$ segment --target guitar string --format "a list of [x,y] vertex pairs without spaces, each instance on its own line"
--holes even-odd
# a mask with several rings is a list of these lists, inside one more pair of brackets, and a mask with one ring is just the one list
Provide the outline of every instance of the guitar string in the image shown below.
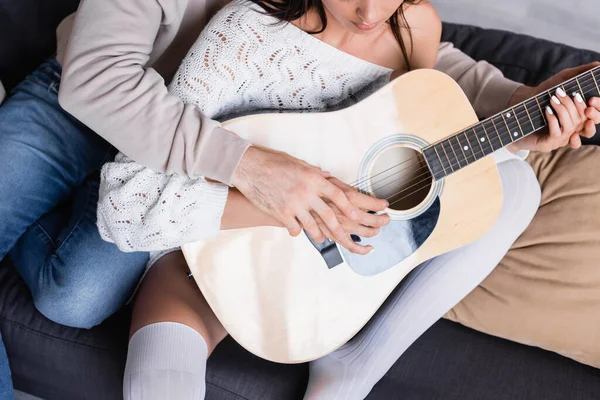
[[[360,184],[370,180],[374,177],[378,176],[382,174],[416,158],[417,157],[410,157],[412,158],[389,168],[375,175],[366,178],[361,181],[363,182],[357,182]],[[406,168],[398,172],[387,176],[374,183],[373,186],[376,184],[392,178],[407,170],[409,168]],[[450,157],[447,157],[448,161],[449,161],[448,165],[454,173],[454,167],[458,166],[460,170],[461,166],[457,155],[455,158],[457,162],[453,164],[450,160]],[[482,155],[485,156],[484,152],[477,150],[476,151],[472,151],[472,153],[479,157]],[[541,113],[534,112],[529,114],[531,117],[536,118],[543,114]],[[418,172],[426,170],[429,170],[429,166],[425,166],[413,172]],[[495,151],[492,144],[488,144],[490,145],[485,148],[492,150],[488,155]],[[469,166],[468,157],[465,153],[464,162]],[[384,185],[372,190],[376,191],[384,187],[392,183],[389,183]],[[401,191],[396,193],[389,198],[394,197],[403,192]],[[427,171],[425,173],[413,178],[413,180],[419,177],[427,174]],[[499,133],[497,139],[501,144],[502,142]],[[441,162],[440,158],[440,163],[445,173],[445,168]],[[582,91],[586,91],[591,87],[587,87]],[[548,125],[545,125],[537,129],[539,130]],[[517,127],[513,124],[512,129]],[[531,125],[535,128],[535,126]],[[463,132],[459,132],[459,134]],[[457,143],[461,143],[457,141]],[[453,150],[453,148],[450,149]]]
[[[426,187],[431,186],[431,175],[429,171],[425,171],[425,172],[415,177],[411,178],[411,180],[407,182],[407,184],[412,182],[422,177],[427,176],[426,178],[419,181],[395,193],[390,196],[385,198],[385,200],[390,200],[397,196],[402,194],[409,190],[413,187],[422,183],[427,183],[420,188],[397,200],[391,203],[390,206],[407,197],[426,188]],[[384,187],[388,186],[396,182],[394,181],[387,183],[374,190],[380,190]],[[429,168],[421,168],[420,170],[416,170],[415,172],[419,172]],[[391,176],[387,178],[391,178]]]
[[[409,161],[415,157],[412,158],[401,163],[395,165],[377,174],[370,177],[364,178],[349,185],[356,188],[360,185],[370,180],[375,177],[376,177]],[[581,91],[585,92],[589,89],[594,89],[596,82],[589,81],[591,79],[586,79],[586,81],[583,81],[583,87],[580,81],[579,85],[581,90]],[[466,130],[473,129],[476,134],[476,132],[474,129],[479,125],[483,125],[488,119],[492,120],[491,119],[501,114],[499,113],[475,125],[471,128],[468,128],[464,131],[459,132],[453,136],[456,136],[462,133],[466,132]],[[518,121],[511,120],[512,125],[506,124],[507,128],[509,128],[509,131],[517,128],[521,128]],[[544,113],[536,111],[527,113],[529,117],[536,118],[542,115]],[[458,165],[460,168],[460,162],[458,162],[458,156],[457,159],[457,163],[453,164],[449,163],[449,167],[454,171],[454,166]],[[520,116],[524,116],[527,112],[526,110],[525,112],[515,113],[515,117],[520,118]],[[512,107],[513,110],[520,105],[527,102],[531,101],[533,98],[525,101]],[[497,134],[497,139],[502,143],[501,139],[500,134],[497,129],[495,129]],[[385,177],[378,182],[392,178],[394,175],[389,176]],[[490,144],[489,147],[492,151],[495,151],[492,144]],[[468,157],[465,153],[465,161],[468,165]],[[450,137],[443,139],[437,143],[439,143],[452,137],[451,135]],[[529,123],[535,128],[530,121],[525,120],[525,123]],[[441,162],[440,158],[440,163],[445,173],[445,168]],[[545,125],[537,129],[539,130],[547,125],[547,121]],[[510,132],[506,132],[510,137]],[[544,117],[544,122],[546,120],[545,115]],[[486,154],[478,151],[480,153],[485,155]],[[397,172],[398,174],[404,170]],[[451,160],[447,157],[449,162]],[[378,191],[379,189],[373,189]],[[591,80],[594,80],[592,77]],[[502,114],[505,112],[504,110]]]

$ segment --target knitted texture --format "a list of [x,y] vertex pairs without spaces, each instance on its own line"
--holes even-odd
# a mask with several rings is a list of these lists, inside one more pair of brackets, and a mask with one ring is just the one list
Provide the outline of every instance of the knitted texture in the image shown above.
[[[169,90],[187,103],[193,104],[210,118],[222,121],[242,115],[263,112],[305,112],[328,111],[347,107],[361,100],[388,82],[392,71],[342,52],[294,26],[264,14],[260,7],[247,1],[235,1],[222,9],[208,24],[190,50],[172,81]],[[113,163],[106,164],[103,169],[98,210],[98,226],[103,239],[116,243],[123,251],[154,251],[167,249],[218,234],[227,194],[225,185],[154,172],[119,154]]]
[[211,20],[184,60],[170,86],[170,90],[185,102],[194,104],[210,117],[219,120],[225,120],[238,116],[259,111],[328,111],[346,107],[355,103],[389,81],[390,70],[373,64],[345,53],[323,42],[293,25],[269,16],[256,4],[237,1],[226,7]]

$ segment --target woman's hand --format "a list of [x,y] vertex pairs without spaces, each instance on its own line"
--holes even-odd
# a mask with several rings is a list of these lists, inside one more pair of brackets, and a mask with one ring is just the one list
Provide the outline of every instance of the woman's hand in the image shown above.
[[[578,149],[581,145],[581,136],[589,138],[596,134],[596,125],[600,123],[600,98],[591,98],[586,105],[580,93],[572,98],[560,88],[552,97],[551,106],[546,108],[545,115],[549,126],[506,147],[511,151],[515,152],[521,150],[526,150],[548,152],[567,145]],[[567,69],[555,75],[536,87],[520,86],[509,102],[509,106],[512,106],[550,89],[584,72],[600,65],[600,61],[575,68]]]
[[322,243],[326,236],[356,254],[366,254],[371,251],[370,246],[362,246],[353,242],[350,235],[365,232],[359,225],[378,228],[390,222],[388,216],[373,216],[366,211],[384,211],[387,207],[387,201],[374,198],[363,194],[333,178],[318,168],[284,153],[253,146],[247,150],[234,174],[232,183],[251,203],[283,224],[292,236],[298,236],[304,228],[315,241]]
[[375,210],[370,207],[384,206],[381,201],[361,193],[353,187],[347,185],[335,178],[329,178],[329,181],[342,190],[353,205],[359,209],[359,218],[355,220],[348,219],[333,203],[327,202],[330,207],[335,213],[338,220],[346,233],[342,242],[331,233],[323,220],[314,211],[312,214],[319,228],[328,239],[339,243],[350,251],[359,254],[364,254],[372,251],[372,246],[361,246],[353,242],[350,236],[352,234],[368,238],[377,235],[381,227],[387,225],[390,219],[388,214],[372,214],[368,211],[382,211],[386,208],[379,210]]

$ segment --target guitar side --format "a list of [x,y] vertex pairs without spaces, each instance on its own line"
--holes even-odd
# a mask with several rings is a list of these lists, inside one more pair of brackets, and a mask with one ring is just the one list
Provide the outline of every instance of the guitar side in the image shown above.
[[[304,235],[292,239],[283,228],[264,227],[225,231],[215,238],[185,245],[182,249],[198,285],[218,318],[235,340],[252,353],[272,361],[290,363],[310,361],[331,352],[348,340],[365,325],[401,280],[414,268],[426,260],[474,241],[489,229],[499,214],[502,202],[501,186],[495,163],[491,157],[487,157],[445,178],[443,189],[439,196],[440,210],[435,228],[421,246],[403,261],[393,267],[374,275],[366,276],[355,273],[346,262],[329,269],[321,256]],[[224,127],[260,145],[282,151],[321,167],[348,183],[357,182],[364,155],[377,143],[391,135],[411,134],[431,144],[477,122],[476,115],[462,91],[452,79],[437,71],[419,70],[401,76],[368,98],[350,108],[330,113],[308,114],[263,114],[239,118],[225,123]],[[376,257],[377,250],[366,257]]]

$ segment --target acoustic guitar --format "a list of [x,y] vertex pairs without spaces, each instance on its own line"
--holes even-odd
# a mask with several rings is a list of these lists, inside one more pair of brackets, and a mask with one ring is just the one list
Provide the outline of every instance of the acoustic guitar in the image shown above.
[[[364,192],[389,200],[390,223],[374,238],[352,237],[362,244],[372,244],[375,250],[366,256],[352,254],[334,242],[315,243],[305,234],[292,238],[284,228],[260,227],[220,232],[218,237],[184,245],[183,251],[194,278],[218,318],[234,339],[257,356],[280,363],[306,362],[328,354],[352,338],[368,321],[403,278],[415,267],[427,260],[475,241],[491,227],[499,215],[502,203],[502,186],[491,153],[546,126],[544,110],[556,88],[532,98],[480,122],[465,95],[455,81],[441,72],[430,70],[417,70],[400,76],[364,100],[348,108],[334,112],[258,114],[234,119],[222,124],[225,128],[259,145],[285,152],[330,172],[341,180]],[[579,92],[585,99],[600,95],[600,69],[596,68],[562,84],[568,94]]]

